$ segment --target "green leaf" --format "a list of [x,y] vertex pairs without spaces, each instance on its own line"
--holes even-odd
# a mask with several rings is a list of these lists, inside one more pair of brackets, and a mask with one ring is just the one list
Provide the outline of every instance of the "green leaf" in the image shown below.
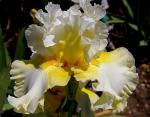
[[145,38],[146,38],[146,34],[145,34],[144,30],[141,29],[141,35]]
[[7,103],[3,105],[3,111],[4,111],[8,110],[13,109],[13,105],[12,107],[9,103]]
[[70,104],[68,111],[68,113],[67,117],[72,117],[73,113],[76,108],[76,102],[75,101],[71,101]]
[[111,24],[120,23],[124,23],[125,21],[117,17],[111,17],[111,20],[107,21],[107,24]]
[[80,100],[79,105],[82,109],[81,112],[81,117],[93,117],[94,115],[93,111],[91,109],[91,105],[90,100],[87,94],[86,94],[82,92],[81,92],[80,96]]
[[16,47],[15,55],[15,59],[23,59],[25,56],[25,46],[23,40],[24,42],[24,34],[25,28],[22,28],[22,29],[19,33],[18,39]]
[[79,84],[76,94],[76,100],[78,104],[78,107],[82,108],[81,109],[78,113],[78,117],[94,117],[94,113],[91,108],[91,103],[88,95],[82,91],[80,90],[87,85],[89,81],[86,82],[82,83],[84,82],[79,82]]
[[5,48],[4,47],[2,37],[3,39],[2,34],[2,30],[0,25],[0,70],[1,72],[6,65],[6,61]]
[[122,0],[122,1],[128,12],[132,19],[133,17],[134,19],[134,15],[130,5],[129,4],[127,0]]
[[76,109],[76,103],[75,98],[78,87],[78,83],[75,79],[74,76],[73,78],[71,78],[67,86],[68,96],[67,95],[68,99],[68,100],[65,106],[68,107],[67,110],[68,108],[68,112],[67,117],[72,117],[73,114]]
[[10,82],[9,77],[9,69],[8,65],[9,65],[11,60],[10,59],[7,49],[4,47],[2,37],[2,30],[0,25],[0,117],[1,115],[2,109],[4,104],[6,100],[6,95],[8,87]]
[[142,40],[139,42],[139,46],[148,46],[148,42],[146,40]]
[[9,53],[7,49],[5,47],[5,52],[6,64],[8,67],[11,63],[11,56],[10,58]]
[[129,26],[136,31],[138,31],[138,26],[134,24],[130,23],[128,23]]
[[126,116],[116,115],[104,115],[102,116],[99,117],[124,117]]
[[68,98],[72,100],[75,98],[76,92],[78,88],[78,84],[79,85],[77,81],[76,82],[75,78],[71,78],[67,86],[68,92]]
[[6,100],[6,95],[8,87],[10,83],[9,76],[9,70],[7,66],[6,68],[1,71],[0,74],[0,114],[1,114],[3,106]]

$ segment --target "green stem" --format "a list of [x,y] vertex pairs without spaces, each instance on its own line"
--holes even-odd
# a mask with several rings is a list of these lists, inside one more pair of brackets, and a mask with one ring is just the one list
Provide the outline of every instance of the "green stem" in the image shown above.
[[75,111],[76,109],[76,99],[75,101],[76,94],[78,87],[79,84],[78,83],[75,79],[76,78],[72,77],[68,84],[68,88],[67,86],[68,90],[68,101],[70,102],[69,106],[68,113],[67,117],[71,117]]

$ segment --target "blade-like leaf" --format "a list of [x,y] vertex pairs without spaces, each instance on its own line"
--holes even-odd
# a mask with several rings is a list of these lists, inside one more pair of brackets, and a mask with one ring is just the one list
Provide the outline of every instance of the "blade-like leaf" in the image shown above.
[[6,100],[6,96],[7,90],[8,87],[10,82],[9,77],[9,69],[7,67],[1,71],[0,74],[0,115],[2,111],[2,108]]
[[111,17],[111,19],[107,21],[107,25],[108,24],[121,23],[122,23],[126,22],[124,20],[117,17]]
[[129,26],[136,31],[138,31],[138,26],[134,24],[130,23],[128,23]]
[[127,9],[128,12],[132,19],[133,17],[134,19],[134,15],[130,5],[127,0],[122,0],[122,1],[124,5]]
[[22,29],[19,33],[18,39],[16,47],[15,55],[15,59],[23,59],[25,55],[25,46],[23,40],[24,42],[24,34],[25,28],[22,28]]
[[0,26],[0,117],[1,115],[2,109],[4,104],[6,100],[6,95],[9,83],[10,83],[9,76],[9,69],[8,65],[9,65],[11,60],[10,59],[9,55],[6,48],[4,47],[2,37],[2,30]]
[[3,44],[2,35],[2,30],[0,25],[0,71],[2,71],[2,69],[6,66],[6,62],[5,49]]

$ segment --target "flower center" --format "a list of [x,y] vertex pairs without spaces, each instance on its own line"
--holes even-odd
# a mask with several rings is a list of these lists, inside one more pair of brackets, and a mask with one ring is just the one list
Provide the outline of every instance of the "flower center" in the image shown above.
[[87,50],[87,45],[83,44],[81,38],[80,31],[77,27],[73,26],[65,25],[67,26],[64,26],[63,30],[59,32],[56,36],[56,44],[52,47],[55,54],[53,59],[51,59],[47,62],[46,63],[46,67],[47,65],[48,64],[55,65],[67,68],[69,68],[73,66],[82,67],[86,65],[87,64],[85,54],[86,48]]

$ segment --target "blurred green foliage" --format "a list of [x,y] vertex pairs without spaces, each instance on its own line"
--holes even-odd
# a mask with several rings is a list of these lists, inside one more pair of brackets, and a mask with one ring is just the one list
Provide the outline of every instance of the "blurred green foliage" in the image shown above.
[[25,28],[22,28],[20,32],[19,31],[18,40],[16,46],[15,55],[15,59],[19,59],[17,60],[25,58],[25,47],[24,43],[25,35],[24,37]]
[[109,25],[113,25],[113,30],[110,31],[109,34],[110,32],[109,38],[110,36],[110,44],[111,42],[110,49],[112,44],[113,44],[113,49],[114,47],[116,48],[122,46],[123,46],[129,49],[130,52],[132,53],[136,60],[136,66],[139,66],[140,64],[148,62],[150,60],[150,56],[145,52],[150,51],[150,36],[149,32],[150,22],[150,11],[149,2],[146,0],[122,0],[114,2],[113,0],[108,0],[110,8],[107,10],[107,15],[108,19],[106,23]]
[[[117,16],[112,15],[109,17],[108,24],[118,24],[120,27],[120,29],[123,24],[125,29],[126,27],[126,30],[130,30],[132,32],[128,32],[129,35],[128,36],[132,33],[132,35],[138,35],[138,39],[137,40],[133,39],[129,41],[138,41],[138,45],[136,46],[148,46],[148,44],[150,40],[149,31],[150,21],[150,15],[149,17],[150,8],[146,5],[147,1],[145,0],[144,1],[140,0],[135,0],[135,2],[132,2],[128,0],[120,0],[123,1],[119,4],[122,4],[123,7],[118,10],[119,11],[122,13],[114,14]],[[120,14],[122,15],[117,15]],[[144,45],[143,43],[144,41]],[[146,13],[148,14],[145,14]],[[145,16],[142,16],[143,15]],[[130,45],[130,42],[129,43]]]
[[1,115],[2,110],[4,103],[5,105],[6,97],[7,89],[10,82],[9,77],[9,70],[10,58],[8,54],[7,50],[4,46],[3,43],[3,39],[2,30],[0,26],[0,117]]

